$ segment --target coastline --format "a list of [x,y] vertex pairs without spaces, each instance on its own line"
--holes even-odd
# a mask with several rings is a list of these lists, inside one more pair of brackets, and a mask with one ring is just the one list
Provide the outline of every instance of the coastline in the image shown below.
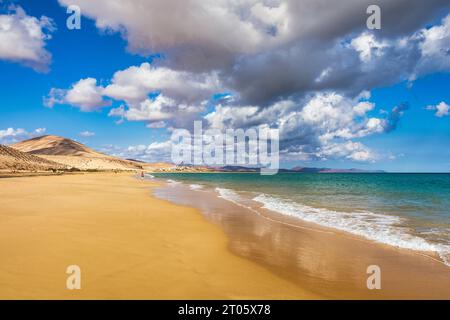
[[[137,179],[129,173],[91,173],[71,175],[26,177],[1,179],[0,216],[0,299],[450,299],[450,268],[417,252],[395,248],[301,221],[271,219],[248,211],[225,200],[196,191],[176,192],[176,199],[162,199],[157,193],[167,187],[164,182]],[[82,268],[82,290],[66,290],[66,267],[75,264]],[[382,290],[367,290],[367,265],[379,265],[382,271]],[[197,204],[180,204],[184,198]]]
[[[271,212],[260,208],[256,210],[229,201],[219,197],[214,190],[193,189],[182,183],[170,183],[163,187],[157,188],[155,194],[159,197],[177,204],[193,206],[202,211],[206,218],[212,223],[220,226],[227,235],[230,242],[229,247],[233,253],[259,264],[279,275],[321,296],[332,299],[450,299],[450,289],[446,284],[450,282],[450,268],[431,253],[400,248],[366,239],[360,236]],[[378,265],[382,272],[382,290],[368,290],[366,282],[368,277],[367,268],[372,265]]]
[[[323,298],[249,260],[236,256],[228,250],[229,241],[220,228],[207,222],[198,210],[177,205],[152,197],[149,190],[156,187],[157,183],[140,180],[123,173],[92,173],[72,175],[27,177],[0,179],[1,196],[0,205],[0,299],[316,299]],[[67,290],[66,285],[66,267],[75,264],[81,267],[81,290]]]

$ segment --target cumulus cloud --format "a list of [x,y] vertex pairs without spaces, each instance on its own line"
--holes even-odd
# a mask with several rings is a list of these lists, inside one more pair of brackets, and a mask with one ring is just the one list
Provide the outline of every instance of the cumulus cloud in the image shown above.
[[362,34],[351,40],[351,45],[355,50],[359,52],[360,59],[364,62],[370,62],[373,56],[382,56],[383,52],[383,48],[388,46],[386,43],[380,42],[376,39],[374,35],[367,32],[362,33]]
[[[128,50],[144,56],[162,52],[165,58],[152,65],[146,63],[117,71],[106,85],[96,91],[105,99],[112,99],[121,103],[120,107],[111,110],[108,115],[131,121],[145,121],[150,128],[185,127],[208,112],[204,120],[210,127],[225,128],[245,128],[266,125],[280,129],[282,154],[300,159],[341,157],[357,161],[372,161],[377,155],[357,140],[375,134],[387,133],[395,130],[403,114],[407,109],[407,104],[396,106],[383,117],[370,116],[375,107],[368,97],[366,91],[407,80],[412,81],[428,73],[450,71],[449,38],[450,15],[437,22],[435,18],[450,7],[448,0],[381,0],[376,3],[382,7],[382,30],[372,31],[366,29],[366,10],[373,0],[271,0],[219,1],[188,0],[181,3],[175,0],[98,1],[78,0],[58,0],[63,6],[74,4],[81,6],[84,15],[94,20],[99,29],[119,33],[128,42]],[[218,99],[213,109],[209,109],[211,97],[220,93],[229,93],[226,99]],[[432,21],[435,25],[425,28]]]
[[438,117],[443,117],[449,115],[450,106],[446,103],[444,102],[442,102],[436,105],[430,105],[425,108],[428,110],[436,111],[435,114]]
[[52,88],[49,94],[44,100],[45,105],[52,107],[56,104],[67,104],[78,107],[83,111],[92,111],[102,107],[111,105],[111,99],[126,103],[109,111],[109,115],[133,121],[159,122],[163,120],[170,120],[175,125],[181,125],[192,120],[198,113],[204,111],[205,106],[213,94],[223,89],[215,72],[197,74],[189,72],[172,70],[166,67],[152,66],[148,63],[144,63],[139,66],[132,66],[126,69],[117,71],[106,86],[99,86],[96,79],[92,78],[81,79],[69,89]]
[[421,32],[424,38],[423,42],[421,44],[421,49],[424,56],[444,56],[449,54],[448,49],[450,46],[450,16],[448,16],[443,19],[442,24],[426,29],[422,30]]
[[87,79],[82,79],[77,82],[68,90],[52,88],[48,96],[44,100],[44,104],[49,107],[52,107],[56,104],[68,104],[80,108],[81,111],[87,112],[95,110],[105,106],[109,106],[111,102],[103,99],[103,93],[104,88],[100,86],[97,86],[97,80],[93,78],[85,78]]
[[342,157],[351,160],[361,162],[371,162],[375,161],[379,156],[361,143],[357,142],[348,141],[341,143],[334,143],[326,146],[319,152],[319,156],[324,159],[331,158],[338,158]]
[[[198,59],[214,59],[216,65],[223,65],[226,56],[238,54],[251,54],[305,39],[318,38],[326,41],[350,32],[365,29],[366,9],[372,2],[368,0],[350,0],[337,2],[332,0],[251,0],[239,1],[219,0],[212,3],[199,0],[189,0],[182,3],[176,0],[156,0],[116,1],[100,0],[93,3],[88,0],[58,0],[63,6],[74,4],[79,5],[85,15],[95,20],[98,28],[118,32],[128,41],[129,49],[138,53],[169,52],[173,57],[181,50],[185,53],[196,53]],[[445,0],[432,0],[425,2],[418,0],[401,0],[395,1],[384,0],[376,2],[383,8],[383,27],[386,33],[402,34],[418,28],[437,12],[448,4]],[[334,8],[327,11],[323,8]],[[196,58],[190,55],[189,59]]]
[[157,121],[166,120],[170,118],[175,115],[167,111],[171,106],[175,106],[175,101],[162,95],[160,95],[154,99],[146,99],[138,105],[128,110],[122,108],[116,109],[111,110],[110,114],[111,116],[118,115],[122,116],[131,121]]
[[[269,104],[279,99],[318,90],[346,90],[353,94],[377,86],[391,84],[409,77],[414,71],[420,75],[430,71],[429,67],[416,68],[421,57],[421,46],[426,32],[420,29],[450,4],[445,0],[417,0],[377,1],[383,11],[382,30],[370,33],[366,29],[366,9],[373,2],[369,0],[349,0],[345,1],[321,0],[274,0],[260,1],[254,0],[238,1],[220,0],[213,3],[200,0],[185,1],[181,4],[175,0],[163,1],[159,0],[115,1],[100,0],[93,3],[87,0],[59,0],[62,5],[78,4],[85,15],[95,20],[97,28],[121,33],[128,43],[129,50],[138,54],[163,53],[166,57],[163,63],[175,70],[185,70],[201,73],[219,69],[221,78],[230,88],[239,93],[244,104]],[[403,39],[407,46],[396,45]],[[441,40],[436,46],[446,48]],[[365,66],[370,58],[370,67]]]
[[215,72],[205,73],[194,73],[175,70],[165,67],[156,67],[152,66],[148,63],[143,63],[139,66],[132,66],[124,70],[117,71],[112,78],[111,83],[104,90],[104,95],[108,96],[117,100],[121,100],[125,101],[130,105],[144,101],[150,93],[160,92],[178,102],[191,103],[197,103],[209,98],[212,94],[221,89],[221,84]]
[[239,57],[226,79],[228,87],[238,92],[241,98],[248,103],[266,105],[278,100],[300,96],[310,93],[325,90],[339,91],[349,96],[354,96],[364,90],[370,90],[376,87],[388,86],[406,80],[413,81],[422,76],[436,72],[450,72],[450,55],[448,51],[449,26],[450,14],[438,24],[430,29],[419,29],[406,35],[383,37],[384,34],[365,31],[358,33],[351,33],[327,42],[323,42],[316,40],[304,40],[287,47],[276,48],[268,52],[263,52],[259,54]]
[[11,144],[27,139],[43,135],[46,131],[46,128],[38,128],[31,132],[26,131],[25,129],[21,128],[19,128],[15,129],[11,127],[6,129],[0,130],[0,144]]
[[55,30],[54,23],[50,18],[43,16],[39,18],[27,15],[25,11],[20,7],[12,7],[8,13],[0,15],[0,59],[8,61],[17,62],[30,67],[38,71],[44,72],[48,70],[48,66],[51,61],[51,54],[45,49],[46,43],[51,37],[51,32]]
[[79,133],[79,135],[86,138],[95,136],[95,132],[87,131],[83,131]]
[[265,108],[254,106],[218,106],[210,113],[204,117],[209,127],[221,129],[230,128],[242,128],[257,127],[266,125],[280,130],[280,153],[292,160],[327,159],[335,157],[343,157],[358,161],[371,161],[377,158],[376,153],[370,150],[361,143],[353,140],[376,134],[387,133],[394,129],[407,107],[406,105],[395,106],[385,117],[381,118],[370,116],[370,112],[375,108],[375,104],[369,101],[369,96],[366,92],[354,99],[350,99],[342,95],[332,92],[327,93],[318,93],[305,99],[300,103],[290,100],[281,101]]
[[182,104],[178,104],[175,100],[161,95],[159,95],[153,99],[146,99],[139,104],[133,105],[126,110],[123,106],[111,110],[109,114],[111,116],[117,116],[125,118],[130,121],[148,121],[150,126],[156,126],[156,123],[161,123],[162,121],[171,119],[176,122],[176,117],[184,116],[184,121],[186,121],[186,117],[193,118],[189,116],[196,116],[198,112],[203,110],[202,106],[190,106]]
[[158,129],[165,128],[167,125],[168,124],[164,121],[156,121],[158,122],[153,122],[148,124],[147,127],[153,129]]
[[434,26],[430,28],[421,30],[415,35],[414,40],[417,42],[420,49],[421,57],[416,67],[414,72],[411,76],[411,79],[414,80],[423,74],[427,74],[433,72],[446,71],[450,71],[450,13],[442,20],[441,24]]
[[[377,134],[387,133],[394,130],[403,114],[409,107],[405,104],[395,106],[382,117],[375,117],[370,114],[375,108],[375,104],[369,100],[370,96],[366,91],[352,99],[333,92],[315,94],[305,99],[300,103],[293,100],[286,100],[275,103],[269,107],[217,105],[214,109],[203,117],[204,123],[204,129],[218,129],[223,132],[227,129],[242,129],[268,127],[280,129],[280,154],[283,160],[299,161],[306,160],[346,159],[358,162],[372,162],[380,159],[381,155],[358,140],[362,138]],[[118,156],[148,161],[170,161],[171,141],[166,141],[145,145],[133,146],[126,148],[116,148],[112,153]],[[166,127],[166,122],[162,121],[150,123],[149,127],[156,128]],[[112,109],[118,115],[126,109]]]
[[384,128],[386,132],[390,132],[396,129],[399,122],[405,111],[409,109],[409,105],[407,103],[403,103],[398,106],[395,106],[390,113],[389,113],[384,125]]
[[[129,50],[143,54],[148,54],[157,51],[170,52],[170,56],[182,63],[188,59],[196,59],[197,68],[224,66],[234,53],[243,54],[254,53],[269,40],[266,29],[270,26],[285,25],[284,16],[281,12],[278,19],[263,12],[264,8],[252,8],[256,1],[230,1],[222,0],[211,2],[207,2],[200,0],[191,0],[181,3],[175,0],[161,1],[148,1],[140,0],[132,2],[124,1],[118,1],[113,5],[108,1],[100,1],[95,4],[89,1],[63,1],[59,2],[66,6],[73,4],[79,5],[82,9],[83,14],[95,19],[97,28],[119,32],[127,39]],[[278,1],[273,1],[276,7]]]
[[115,156],[125,159],[133,159],[152,163],[157,162],[171,162],[171,150],[172,145],[170,140],[166,141],[154,142],[149,145],[138,145],[126,147],[120,147],[112,145],[107,145],[100,148],[101,152]]

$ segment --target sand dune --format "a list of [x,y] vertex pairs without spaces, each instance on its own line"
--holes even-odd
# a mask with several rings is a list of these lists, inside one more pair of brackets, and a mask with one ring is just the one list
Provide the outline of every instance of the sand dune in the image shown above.
[[71,156],[101,156],[105,157],[106,155],[95,151],[78,142],[72,140],[67,138],[51,135],[47,135],[45,136],[37,137],[14,144],[12,147],[23,152],[25,152],[36,155],[48,155]]
[[41,158],[37,156],[23,152],[17,150],[8,146],[0,145],[0,170],[9,172],[16,171],[43,171],[60,170],[68,168],[65,165],[46,159]]
[[55,162],[71,168],[75,168],[81,170],[143,170],[143,164],[136,161],[125,160],[104,154],[91,149],[80,143],[66,138],[52,135],[48,135],[27,140],[15,144],[10,147],[48,161]]

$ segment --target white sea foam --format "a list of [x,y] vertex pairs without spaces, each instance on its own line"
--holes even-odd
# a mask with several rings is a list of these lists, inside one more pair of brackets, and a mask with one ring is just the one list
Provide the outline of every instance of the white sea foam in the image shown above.
[[232,202],[236,204],[241,204],[237,201],[241,200],[240,196],[237,193],[230,189],[220,188],[215,188],[215,190],[219,193],[219,197]]
[[[400,217],[392,215],[379,214],[371,212],[342,212],[321,208],[316,208],[304,205],[288,200],[264,194],[261,194],[251,199],[263,205],[263,208],[288,216],[296,218],[319,225],[339,230],[360,236],[370,240],[400,248],[418,251],[425,251],[437,253],[446,265],[450,267],[450,246],[448,245],[431,243],[421,237],[410,234],[412,230],[401,225],[404,220]],[[256,211],[256,210],[241,203],[243,199],[239,194],[232,190],[221,188],[215,188],[220,197],[243,207]]]
[[148,174],[143,175],[147,178],[153,179],[156,177],[152,176],[154,175]]
[[203,185],[196,184],[192,184],[188,187],[192,190],[197,191],[203,189]]
[[262,215],[259,211],[252,207],[248,205],[243,204],[243,200],[244,200],[241,196],[234,191],[230,189],[220,188],[216,188],[215,191],[219,193],[219,198],[223,198],[223,199],[231,202],[239,206],[254,212],[255,213],[265,218],[265,219],[277,222],[296,227],[299,227],[292,224],[272,219],[272,218]]
[[170,179],[166,180],[170,186],[175,186],[180,184],[182,182],[180,182],[173,180]]
[[450,246],[446,245],[448,246],[442,246],[440,250],[439,249],[438,254],[443,261],[447,266],[450,266]]
[[237,205],[245,208],[255,212],[259,214],[256,210],[250,207],[243,204],[242,203],[242,197],[234,191],[230,189],[220,188],[215,188],[215,191],[219,193],[219,197],[231,202]]
[[449,265],[448,256],[450,251],[450,247],[446,245],[434,244],[418,236],[412,235],[409,228],[401,226],[403,219],[397,216],[372,213],[373,212],[341,212],[319,208],[315,208],[264,194],[260,194],[252,200],[263,204],[264,208],[289,216],[301,219],[305,221],[354,234],[378,242],[401,248],[419,251],[431,251],[439,254],[445,264]]

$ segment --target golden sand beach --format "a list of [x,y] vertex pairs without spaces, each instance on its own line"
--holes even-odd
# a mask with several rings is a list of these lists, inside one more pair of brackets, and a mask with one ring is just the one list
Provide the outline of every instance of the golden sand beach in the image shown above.
[[[189,208],[176,206],[150,196],[149,188],[155,183],[136,179],[128,174],[101,173],[0,179],[0,290],[0,299],[223,299],[234,298],[245,299],[258,298],[291,299],[320,298],[318,296],[248,260],[236,256],[227,249],[228,241],[224,233],[216,226],[207,222],[197,210]],[[67,290],[66,285],[66,268],[70,265],[78,265],[81,269],[81,290]]]
[[[129,173],[82,173],[51,176],[0,178],[0,299],[413,299],[450,299],[450,269],[437,260],[417,253],[382,245],[340,232],[302,223],[295,227],[246,212],[231,204],[216,204],[220,214],[211,216],[194,208],[176,205],[152,195],[162,186],[160,182],[141,180]],[[382,290],[368,290],[366,284],[366,267],[377,263],[382,269]],[[67,266],[76,265],[81,268],[81,290],[70,290],[66,288]],[[204,199],[204,193],[197,193],[193,201],[223,201],[219,199]]]

